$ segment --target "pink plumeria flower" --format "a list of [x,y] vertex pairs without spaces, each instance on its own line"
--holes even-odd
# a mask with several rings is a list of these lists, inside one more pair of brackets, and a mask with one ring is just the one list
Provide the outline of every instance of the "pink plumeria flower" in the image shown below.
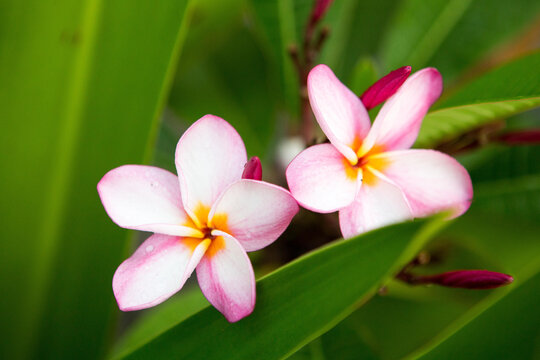
[[177,144],[175,161],[179,177],[163,169],[150,166],[126,165],[109,171],[98,184],[98,191],[106,211],[114,222],[123,228],[154,232],[135,252],[132,256],[120,265],[113,277],[113,290],[120,309],[124,311],[139,310],[159,304],[180,290],[195,269],[200,287],[206,298],[232,323],[252,313],[255,305],[255,278],[247,252],[258,250],[274,242],[287,227],[298,210],[298,205],[289,192],[282,188],[265,182],[242,178],[247,156],[242,139],[232,126],[218,116],[206,115],[191,126],[183,135]]
[[455,159],[437,151],[409,149],[417,137],[422,120],[429,108],[442,93],[442,77],[435,68],[426,68],[417,72],[406,80],[396,93],[386,101],[376,118],[372,127],[367,111],[359,98],[338,80],[331,70],[325,65],[317,65],[308,76],[308,89],[310,102],[318,123],[331,143],[315,145],[301,152],[291,163],[286,172],[287,180],[292,194],[302,206],[310,210],[323,213],[339,211],[340,228],[344,237],[350,237],[375,228],[417,217],[421,217],[446,209],[453,209],[455,217],[466,211],[470,205],[472,194],[472,185],[468,173]]

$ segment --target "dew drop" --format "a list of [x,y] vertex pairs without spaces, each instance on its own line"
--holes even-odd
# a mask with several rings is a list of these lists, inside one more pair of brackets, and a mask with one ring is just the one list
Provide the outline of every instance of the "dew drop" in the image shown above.
[[148,245],[145,250],[147,250],[145,251],[149,253],[152,252],[154,250],[154,246],[152,245]]

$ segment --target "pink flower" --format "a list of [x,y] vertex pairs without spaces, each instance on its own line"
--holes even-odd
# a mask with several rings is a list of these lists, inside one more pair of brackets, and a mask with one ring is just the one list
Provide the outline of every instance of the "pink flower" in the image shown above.
[[432,67],[420,70],[406,80],[396,93],[383,105],[372,126],[367,111],[359,98],[341,83],[326,65],[317,65],[310,73],[308,79],[308,91],[312,108],[319,124],[331,143],[313,146],[301,152],[291,163],[286,172],[287,180],[292,194],[301,205],[310,210],[323,213],[339,211],[340,226],[344,237],[350,237],[375,228],[416,217],[422,217],[446,209],[453,209],[455,217],[466,211],[470,205],[472,194],[472,184],[467,171],[454,159],[438,151],[409,149],[416,139],[422,120],[429,108],[442,92],[442,80],[438,71]]
[[191,126],[178,141],[175,160],[179,177],[163,169],[149,166],[127,165],[114,169],[107,173],[98,184],[98,191],[107,213],[115,223],[124,228],[154,232],[116,271],[113,280],[113,290],[120,309],[124,311],[139,310],[159,304],[180,290],[195,268],[201,289],[209,302],[232,323],[252,313],[255,303],[255,278],[247,252],[261,249],[275,241],[287,227],[298,210],[298,205],[289,192],[282,188],[265,182],[241,178],[247,159],[245,147],[238,133],[223,119],[208,114]]

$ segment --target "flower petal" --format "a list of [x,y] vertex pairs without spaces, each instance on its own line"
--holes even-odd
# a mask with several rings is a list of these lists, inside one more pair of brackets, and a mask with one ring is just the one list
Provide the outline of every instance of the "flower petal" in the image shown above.
[[235,322],[249,315],[254,309],[256,297],[255,288],[255,278],[250,261],[246,253],[238,241],[226,233],[214,230],[212,234],[216,236],[206,254],[197,267],[197,275],[200,287],[207,300],[226,317],[229,322]]
[[241,178],[247,159],[246,151],[240,136],[232,126],[221,118],[211,115],[206,115],[193,124],[183,135],[179,141],[176,150],[176,166],[178,171],[182,192],[185,210],[192,213],[201,205],[210,208],[224,189]]
[[387,150],[397,150],[410,148],[416,139],[419,131],[422,120],[430,107],[439,97],[442,91],[442,78],[439,72],[433,68],[426,68],[417,72],[408,78],[394,95],[384,104],[376,118],[370,131],[362,147],[365,153],[370,147],[376,144]]
[[356,156],[354,147],[358,145],[359,141],[363,139],[369,130],[370,126],[369,116],[364,106],[359,98],[344,85],[343,85],[328,66],[322,64],[313,68],[309,74],[307,83],[310,103],[319,125],[330,141],[343,155],[353,163],[355,164]]
[[299,209],[297,203],[288,191],[280,187],[265,182],[245,179],[238,181],[225,190],[212,209],[210,215],[210,223],[213,228],[221,230],[231,235],[240,242],[246,251],[254,251],[265,247],[273,242],[284,232]]
[[183,209],[180,189],[177,176],[165,170],[151,166],[131,165],[125,165],[110,171],[102,178],[97,187],[99,195],[107,213],[116,224],[125,228],[154,232],[178,236],[197,236],[200,232],[189,227],[183,226],[189,222],[189,218]]
[[210,239],[202,241],[195,239],[176,237],[158,234],[154,234],[141,244],[134,254],[120,265],[113,276],[113,290],[119,306],[122,311],[128,311],[144,309],[161,303],[180,290],[195,268],[204,254],[210,243]]
[[327,213],[335,211],[347,206],[354,200],[361,178],[355,168],[351,167],[346,158],[331,144],[321,144],[310,147],[299,154],[291,163],[286,171],[287,181],[292,194],[303,207],[313,211]]
[[400,222],[412,218],[411,210],[401,190],[397,187],[382,179],[378,178],[372,185],[362,185],[354,202],[344,209],[340,210],[339,215],[340,228],[344,237],[349,238],[368,231],[394,223]]
[[445,154],[431,150],[405,150],[385,153],[380,155],[388,164],[381,172],[401,188],[411,207],[412,212],[414,217],[423,217],[447,209],[455,209],[455,217],[463,213],[469,208],[473,194],[471,179],[464,167],[453,158]]

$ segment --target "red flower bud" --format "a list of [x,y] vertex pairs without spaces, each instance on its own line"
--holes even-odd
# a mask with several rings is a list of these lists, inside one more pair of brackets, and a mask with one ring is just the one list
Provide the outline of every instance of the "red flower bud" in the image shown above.
[[251,157],[245,165],[244,170],[242,175],[242,179],[246,179],[261,180],[262,178],[262,166],[259,158],[255,156]]
[[364,105],[368,110],[385,101],[397,91],[409,76],[411,72],[411,66],[404,66],[389,73],[370,86],[360,97],[360,98]]
[[456,271],[452,271],[430,276],[424,276],[420,278],[420,283],[431,283],[449,287],[472,289],[488,289],[495,288],[506,285],[513,282],[513,277],[505,274],[484,270],[460,270]]
[[331,4],[332,4],[333,0],[316,0],[311,16],[310,20],[313,24],[318,22],[325,14]]
[[499,137],[499,140],[506,143],[511,145],[518,144],[536,144],[540,143],[540,130],[534,129],[529,130],[519,131],[504,134]]

